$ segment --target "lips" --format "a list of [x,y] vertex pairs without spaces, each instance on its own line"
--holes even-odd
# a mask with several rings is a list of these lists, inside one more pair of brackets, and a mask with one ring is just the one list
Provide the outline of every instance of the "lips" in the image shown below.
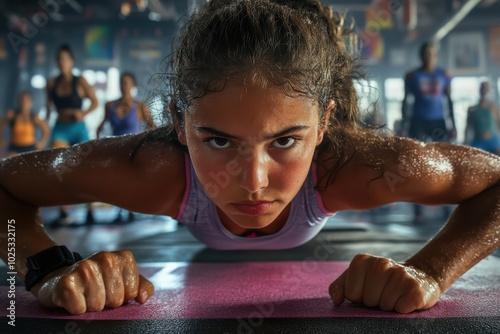
[[243,202],[233,203],[234,207],[239,211],[244,214],[253,216],[260,215],[265,213],[270,209],[274,202],[270,201],[245,201]]

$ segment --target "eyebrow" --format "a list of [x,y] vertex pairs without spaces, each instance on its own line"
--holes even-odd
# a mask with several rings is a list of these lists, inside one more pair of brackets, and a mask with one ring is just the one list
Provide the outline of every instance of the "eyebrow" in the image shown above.
[[[267,140],[279,138],[293,132],[305,130],[310,128],[310,126],[302,125],[295,125],[280,131],[263,137],[264,140]],[[209,127],[193,126],[196,131],[212,135],[229,139],[233,139],[242,140],[236,136],[232,135],[216,129]]]

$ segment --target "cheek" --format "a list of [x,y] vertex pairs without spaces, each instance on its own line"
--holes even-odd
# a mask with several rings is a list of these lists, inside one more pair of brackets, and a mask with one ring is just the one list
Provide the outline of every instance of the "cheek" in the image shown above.
[[303,151],[292,159],[289,159],[285,162],[279,163],[273,173],[272,182],[276,187],[291,193],[292,194],[296,193],[302,185],[308,174],[311,167],[311,163],[314,153],[314,149]]
[[191,160],[197,176],[204,189],[205,193],[213,200],[220,197],[225,193],[226,193],[233,181],[231,175],[232,169],[230,170],[228,166],[228,160],[223,158],[219,155],[214,154],[201,145],[190,145],[189,151]]

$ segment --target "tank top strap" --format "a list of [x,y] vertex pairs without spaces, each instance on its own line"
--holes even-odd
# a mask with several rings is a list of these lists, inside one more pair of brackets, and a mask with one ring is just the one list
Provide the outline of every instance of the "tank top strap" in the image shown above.
[[73,74],[72,85],[72,92],[73,94],[77,94],[78,95],[77,89],[77,85],[79,77],[80,76],[74,76]]

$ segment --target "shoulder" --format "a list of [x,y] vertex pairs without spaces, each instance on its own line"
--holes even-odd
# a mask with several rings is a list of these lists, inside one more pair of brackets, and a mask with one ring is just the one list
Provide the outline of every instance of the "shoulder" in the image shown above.
[[437,70],[442,74],[448,77],[450,77],[451,76],[449,71],[447,69],[443,68],[438,68]]
[[405,74],[405,80],[407,81],[411,80],[416,76],[418,69],[415,69],[415,70],[408,72]]
[[88,82],[85,78],[86,77],[80,76],[75,76],[75,81],[76,79],[77,84],[80,84],[86,87],[89,86],[90,86]]
[[325,150],[319,155],[317,172],[320,192],[326,207],[331,212],[342,210],[364,210],[386,204],[398,194],[390,189],[394,182],[402,182],[405,188],[412,184],[412,177],[407,173],[410,169],[413,175],[419,174],[424,175],[429,173],[425,160],[424,146],[420,143],[411,139],[398,137],[386,137],[368,133],[358,133],[354,134],[344,133],[345,148],[339,158],[332,158],[332,152]]
[[110,101],[106,102],[105,107],[106,111],[107,110],[111,109],[113,105],[117,103],[118,100],[112,100],[114,101]]
[[10,120],[14,119],[16,115],[16,114],[15,110],[11,109],[7,111],[5,115],[5,119]]
[[16,112],[13,110],[8,110],[5,114],[1,119],[2,125],[3,126],[8,123],[10,122],[14,122],[16,116]]
[[32,114],[32,120],[34,123],[38,125],[42,123],[46,123],[36,114]]
[[56,80],[56,78],[49,78],[49,80],[47,82],[46,88],[49,90],[53,88]]

